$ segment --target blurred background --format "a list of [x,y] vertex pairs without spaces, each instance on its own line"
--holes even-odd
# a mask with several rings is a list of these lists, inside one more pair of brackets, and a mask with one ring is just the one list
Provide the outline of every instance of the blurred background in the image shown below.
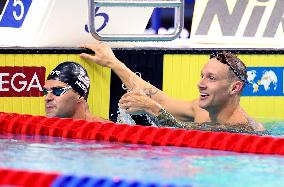
[[[148,33],[157,33],[161,34],[166,33],[171,31],[171,29],[174,25],[174,9],[172,8],[155,8],[155,9],[152,14],[151,18],[147,26],[147,30],[145,31]],[[185,0],[184,19],[184,29],[181,34],[180,38],[189,38],[189,35],[191,27],[193,13],[195,0]]]

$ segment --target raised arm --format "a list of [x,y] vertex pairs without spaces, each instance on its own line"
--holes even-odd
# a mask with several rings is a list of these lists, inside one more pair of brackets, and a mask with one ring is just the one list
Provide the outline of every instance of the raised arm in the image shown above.
[[81,47],[83,47],[91,50],[95,52],[95,55],[91,55],[84,53],[80,54],[80,57],[89,61],[94,62],[104,67],[108,67],[112,69],[112,70],[121,80],[127,87],[130,91],[131,90],[138,87],[139,88],[145,92],[145,93],[158,102],[159,102],[164,99],[165,95],[162,91],[157,88],[144,80],[138,76],[127,67],[126,67],[124,63],[117,59],[110,47],[106,44],[102,42],[96,42],[96,44],[86,44]]
[[183,120],[184,117],[194,117],[194,113],[190,104],[192,103],[177,100],[169,97],[165,93],[149,83],[144,80],[138,76],[127,67],[126,67],[124,63],[117,59],[112,50],[108,45],[102,42],[96,41],[96,44],[86,44],[81,46],[81,47],[92,50],[96,54],[92,55],[84,53],[80,54],[80,57],[84,59],[89,61],[94,62],[104,67],[108,67],[112,69],[112,70],[121,80],[125,84],[129,90],[137,89],[141,89],[144,93],[164,107],[168,111],[172,114],[179,119]]

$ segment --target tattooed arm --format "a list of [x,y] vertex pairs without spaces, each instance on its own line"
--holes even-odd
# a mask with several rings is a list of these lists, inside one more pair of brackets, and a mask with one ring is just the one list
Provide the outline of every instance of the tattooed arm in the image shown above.
[[143,89],[143,93],[145,93],[148,97],[152,98],[153,95],[154,97],[155,93],[156,95],[159,90],[157,88],[151,87],[153,88],[145,88]]
[[84,45],[81,47],[89,49],[95,52],[95,55],[91,55],[84,53],[80,54],[80,57],[84,59],[89,61],[94,62],[104,67],[108,67],[112,69],[112,70],[121,80],[129,90],[139,89],[143,91],[147,95],[164,107],[168,111],[172,114],[178,119],[183,120],[194,119],[194,113],[193,108],[191,102],[182,101],[174,99],[170,97],[162,91],[157,88],[141,78],[124,65],[125,64],[115,57],[114,53],[108,45],[102,42],[96,41],[95,45],[89,44]]
[[181,128],[189,130],[195,130],[214,131],[230,132],[243,133],[254,133],[254,131],[253,127],[249,124],[224,124],[209,122],[203,123],[183,122],[176,119],[168,112],[164,109],[162,107],[159,111],[158,115],[154,116],[151,116],[152,121],[154,122],[156,126],[160,127],[164,127]]
[[247,133],[253,132],[253,127],[249,124],[221,124],[212,122],[198,123],[194,123],[190,121],[181,121],[174,117],[170,112],[166,111],[163,107],[148,96],[144,93],[138,90],[139,91],[130,91],[123,95],[119,102],[120,107],[126,110],[126,112],[131,114],[138,115],[144,113],[148,114],[152,123],[159,127],[163,127],[180,128],[192,130],[218,131],[235,132],[249,132]]

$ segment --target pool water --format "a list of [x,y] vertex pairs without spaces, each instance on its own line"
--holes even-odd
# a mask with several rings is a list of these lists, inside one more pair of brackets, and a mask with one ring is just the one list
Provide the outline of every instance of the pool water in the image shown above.
[[264,126],[266,130],[263,134],[266,135],[268,135],[276,137],[284,137],[284,121],[274,121],[272,122],[268,122],[264,123]]
[[[0,167],[30,170],[35,171],[35,170],[55,172],[65,174],[74,174],[79,176],[86,175],[101,177],[119,178],[129,180],[137,180],[147,182],[153,182],[161,184],[190,185],[203,187],[208,186],[212,187],[227,186],[283,186],[284,182],[284,157],[279,155],[271,155],[249,154],[203,149],[141,145],[97,141],[66,139],[56,137],[13,135],[1,135],[0,136]],[[277,126],[271,123],[265,126],[277,131],[276,136],[280,136],[281,125]]]

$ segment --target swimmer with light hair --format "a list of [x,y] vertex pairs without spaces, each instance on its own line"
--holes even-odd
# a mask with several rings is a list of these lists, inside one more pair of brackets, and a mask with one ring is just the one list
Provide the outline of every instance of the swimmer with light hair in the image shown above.
[[43,93],[45,97],[45,107],[46,115],[49,117],[70,118],[75,119],[80,119],[88,121],[107,121],[98,116],[95,116],[90,113],[87,101],[89,93],[90,85],[90,80],[87,72],[85,68],[79,64],[75,62],[64,62],[59,64],[56,68],[52,70],[48,76],[45,84],[43,88]]
[[[98,64],[102,66],[111,68],[128,88],[129,90],[120,100],[119,104],[127,113],[134,114],[138,114],[145,113],[150,115],[157,119],[159,126],[167,126],[191,129],[199,128],[198,124],[205,124],[206,129],[220,129],[225,130],[231,128],[236,130],[243,129],[246,131],[264,131],[263,125],[257,122],[248,115],[240,105],[240,97],[247,80],[247,73],[245,64],[236,56],[229,52],[213,53],[208,61],[201,70],[201,75],[200,80],[197,86],[200,94],[198,98],[191,101],[183,101],[170,97],[164,92],[155,87],[138,76],[123,64],[114,54],[109,46],[101,41],[94,44],[86,44],[80,47],[89,49],[95,52],[95,55],[83,53],[79,57]],[[136,85],[133,87],[133,82]]]

